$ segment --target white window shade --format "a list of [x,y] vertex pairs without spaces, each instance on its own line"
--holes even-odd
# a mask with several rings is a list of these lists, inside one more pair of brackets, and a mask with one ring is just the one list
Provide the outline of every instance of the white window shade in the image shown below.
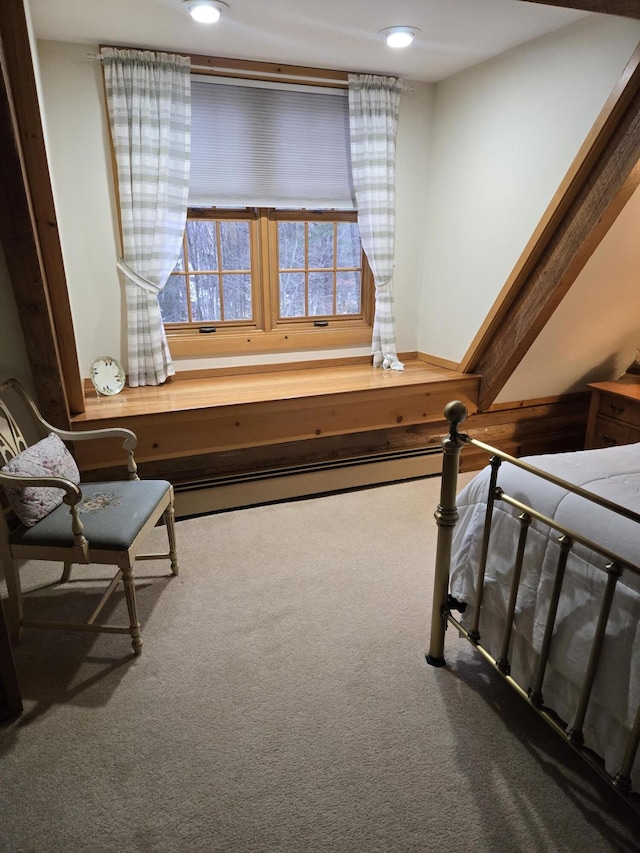
[[343,91],[319,91],[313,87],[293,86],[271,88],[271,84],[259,84],[234,81],[215,82],[192,77],[192,132],[189,207],[244,206],[354,209],[355,201],[351,179],[348,100]]

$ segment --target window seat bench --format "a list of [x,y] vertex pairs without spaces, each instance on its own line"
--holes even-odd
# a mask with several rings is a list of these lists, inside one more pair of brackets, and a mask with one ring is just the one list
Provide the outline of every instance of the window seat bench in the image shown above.
[[[444,423],[443,408],[452,399],[462,399],[470,413],[476,410],[479,378],[430,364],[415,356],[405,359],[405,371],[392,371],[373,368],[368,358],[350,360],[356,363],[322,362],[319,367],[308,361],[304,366],[276,365],[261,372],[237,373],[222,370],[205,375],[176,376],[160,387],[126,388],[114,397],[98,397],[93,389],[86,392],[86,411],[72,419],[72,429],[94,429],[117,425],[131,428],[138,436],[136,459],[146,475],[174,471],[174,479],[196,467],[195,461],[212,454],[230,454],[248,448],[267,448],[280,445],[311,447],[332,436],[363,436],[358,445],[365,451],[368,433],[409,428],[430,423]],[[108,439],[102,442],[75,442],[77,461],[84,474],[103,476],[123,458],[119,441]]]

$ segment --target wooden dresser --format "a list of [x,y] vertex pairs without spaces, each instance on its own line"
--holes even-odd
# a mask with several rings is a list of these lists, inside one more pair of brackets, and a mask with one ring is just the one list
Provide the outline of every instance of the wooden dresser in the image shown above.
[[640,383],[626,383],[610,381],[590,384],[588,386],[591,391],[591,399],[585,445],[587,449],[640,442]]

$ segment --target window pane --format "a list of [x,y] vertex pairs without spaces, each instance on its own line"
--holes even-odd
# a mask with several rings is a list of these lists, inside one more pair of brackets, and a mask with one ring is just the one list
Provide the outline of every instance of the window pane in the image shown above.
[[238,275],[223,275],[224,320],[252,320],[251,276],[246,274]]
[[309,316],[333,315],[333,277],[332,273],[309,273]]
[[359,268],[361,263],[361,245],[358,224],[354,222],[341,222],[337,224],[337,267],[354,267]]
[[174,269],[176,271],[184,271],[184,265],[183,248],[181,248],[180,253],[175,266]]
[[250,261],[249,230],[249,223],[241,221],[220,221],[222,257],[222,270],[249,270],[251,266]]
[[336,313],[340,315],[361,313],[361,276],[359,272],[337,272],[336,295]]
[[188,221],[186,230],[189,270],[213,271],[218,269],[216,233],[216,223],[212,221]]
[[332,268],[334,265],[334,241],[333,237],[334,227],[332,222],[308,222],[308,262],[309,268]]
[[194,322],[206,322],[217,321],[221,320],[219,289],[219,275],[192,275],[189,277],[190,283],[190,294],[192,317]]
[[280,318],[300,317],[305,316],[305,278],[304,273],[280,273]]
[[289,221],[278,222],[279,269],[300,269],[305,267],[304,222]]
[[186,279],[184,276],[172,275],[169,278],[165,287],[158,295],[158,300],[160,305],[161,315],[164,323],[188,322],[186,283]]

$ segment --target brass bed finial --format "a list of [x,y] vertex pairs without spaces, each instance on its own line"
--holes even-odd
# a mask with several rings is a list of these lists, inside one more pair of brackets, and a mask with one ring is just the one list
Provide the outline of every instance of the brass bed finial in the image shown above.
[[454,400],[447,404],[444,410],[445,417],[450,424],[452,436],[457,436],[458,432],[458,426],[467,418],[467,410],[465,404],[458,400]]

